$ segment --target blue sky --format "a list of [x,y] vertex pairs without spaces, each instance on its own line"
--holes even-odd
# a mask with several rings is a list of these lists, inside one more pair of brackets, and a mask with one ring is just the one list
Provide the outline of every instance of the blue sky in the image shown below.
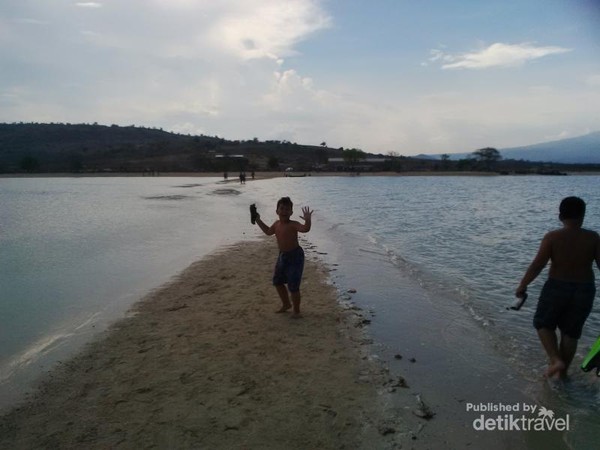
[[184,133],[216,135],[230,139],[276,139],[317,145],[324,141],[331,147],[360,148],[368,152],[402,154],[469,152],[487,146],[503,148],[571,137],[600,130],[600,0],[503,0],[499,1],[403,0],[102,0],[84,1],[44,0],[4,0],[0,5],[0,121],[91,123],[146,126]]

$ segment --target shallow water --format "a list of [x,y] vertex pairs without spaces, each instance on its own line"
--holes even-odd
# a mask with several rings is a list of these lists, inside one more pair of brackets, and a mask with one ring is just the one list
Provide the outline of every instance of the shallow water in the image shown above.
[[534,255],[544,233],[560,225],[557,219],[558,201],[567,195],[579,195],[589,203],[586,226],[600,231],[600,195],[597,176],[525,177],[330,177],[281,178],[242,185],[204,178],[0,179],[0,286],[0,343],[0,399],[5,405],[16,399],[8,394],[19,376],[40,373],[118,317],[146,292],[166,281],[193,261],[222,245],[262,235],[248,223],[248,205],[255,202],[265,223],[275,220],[275,203],[280,196],[289,195],[294,200],[296,218],[305,204],[316,210],[307,244],[315,247],[311,254],[328,264],[341,293],[355,287],[352,301],[373,315],[369,329],[377,356],[387,362],[393,374],[404,374],[443,413],[436,420],[451,420],[451,414],[465,418],[465,403],[513,401],[526,401],[553,410],[557,416],[571,415],[571,432],[565,434],[531,433],[523,438],[531,448],[541,448],[539,440],[551,435],[556,447],[588,448],[599,423],[596,412],[600,397],[596,376],[582,373],[577,367],[600,329],[600,312],[596,306],[586,325],[569,384],[555,385],[539,382],[546,361],[530,322],[545,273],[529,287],[530,298],[520,312],[507,311],[517,284]]
[[[571,432],[552,439],[557,447],[588,448],[600,423],[596,413],[600,400],[599,380],[592,374],[584,374],[578,367],[600,329],[600,311],[596,305],[587,322],[567,385],[547,384],[539,380],[547,362],[531,323],[538,295],[546,275],[545,270],[529,289],[530,298],[520,312],[505,309],[514,301],[513,292],[535,254],[544,233],[561,225],[557,218],[558,203],[564,196],[579,195],[588,202],[587,227],[600,231],[600,195],[597,176],[525,177],[361,177],[273,180],[270,186],[262,185],[266,195],[286,194],[296,201],[296,212],[306,203],[315,209],[313,230],[308,238],[322,250],[324,260],[334,265],[341,291],[351,287],[359,291],[352,298],[362,306],[375,312],[370,331],[381,345],[379,353],[393,369],[423,381],[429,379],[449,385],[447,412],[464,413],[463,402],[524,400],[553,410],[557,417],[571,416]],[[393,359],[396,352],[421,355],[429,364],[425,369]],[[542,434],[535,433],[526,439],[535,448],[541,444]],[[452,376],[428,377],[427,370],[448,371]],[[475,372],[472,383],[478,383],[478,389],[468,388],[471,372]],[[461,405],[452,407],[450,399],[454,397]],[[444,395],[437,385],[436,396]]]
[[57,360],[68,354],[124,313],[148,291],[167,281],[192,262],[222,245],[244,239],[245,206],[240,203],[239,187],[234,184],[223,185],[218,178],[46,178],[11,179],[0,179],[0,318],[0,407],[13,402],[40,372],[47,369]]

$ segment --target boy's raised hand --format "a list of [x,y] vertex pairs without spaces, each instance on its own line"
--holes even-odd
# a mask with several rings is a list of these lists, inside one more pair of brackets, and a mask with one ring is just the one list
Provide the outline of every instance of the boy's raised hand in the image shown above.
[[305,221],[310,221],[311,219],[312,213],[315,211],[311,211],[309,207],[308,208],[307,206],[302,208],[302,215],[300,218]]

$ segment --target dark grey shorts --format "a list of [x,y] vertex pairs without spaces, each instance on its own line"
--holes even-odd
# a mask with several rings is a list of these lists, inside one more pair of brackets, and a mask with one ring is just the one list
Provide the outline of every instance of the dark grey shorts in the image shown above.
[[553,330],[557,327],[565,334],[570,337],[576,339],[580,338],[584,323],[591,311],[593,304],[596,290],[594,282],[567,282],[548,278],[542,289],[533,321],[535,329],[545,328]]
[[290,252],[280,252],[280,253],[275,266],[273,278],[273,285],[278,285],[287,284],[289,292],[298,292],[303,272],[304,262],[304,251],[300,246]]

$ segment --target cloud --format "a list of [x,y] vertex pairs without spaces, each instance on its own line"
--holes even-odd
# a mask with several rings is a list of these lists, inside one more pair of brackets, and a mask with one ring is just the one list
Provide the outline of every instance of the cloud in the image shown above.
[[[430,50],[430,58],[427,60],[430,62],[436,62],[440,61],[447,62],[451,62],[455,59],[450,55],[445,54],[442,50],[438,49],[434,49]],[[426,63],[423,65],[427,65]]]
[[282,72],[276,71],[273,76],[273,81],[271,89],[264,97],[264,104],[273,110],[278,110],[284,105],[293,104],[300,105],[304,102],[300,101],[307,96],[314,96],[318,94],[313,90],[313,82],[310,78],[300,76],[293,68]]
[[75,5],[79,7],[90,8],[101,8],[102,6],[102,4],[95,2],[79,2]]
[[272,1],[255,2],[249,7],[240,7],[235,13],[223,17],[211,28],[210,37],[216,45],[244,59],[265,58],[275,59],[295,53],[293,49],[294,45],[317,31],[327,28],[331,25],[331,18],[321,10],[315,2],[300,0],[287,0],[283,2],[276,0]]
[[442,63],[441,68],[446,70],[451,69],[485,69],[497,67],[512,67],[522,65],[529,61],[541,58],[549,55],[565,53],[573,50],[571,49],[554,46],[536,46],[530,43],[514,44],[495,43],[484,49],[477,52],[456,55],[447,54],[440,50],[431,50],[429,61]]
[[[118,49],[137,54],[151,54],[156,56],[220,61],[229,58],[244,61],[256,59],[267,59],[280,60],[288,56],[297,54],[296,46],[319,31],[329,28],[333,20],[320,6],[320,2],[315,0],[221,0],[217,3],[194,0],[129,0],[105,10],[105,14],[97,17],[85,16],[75,18],[67,16],[62,19],[68,26],[78,26],[95,33],[89,43],[102,47]],[[79,2],[80,10],[102,4],[94,2]]]

